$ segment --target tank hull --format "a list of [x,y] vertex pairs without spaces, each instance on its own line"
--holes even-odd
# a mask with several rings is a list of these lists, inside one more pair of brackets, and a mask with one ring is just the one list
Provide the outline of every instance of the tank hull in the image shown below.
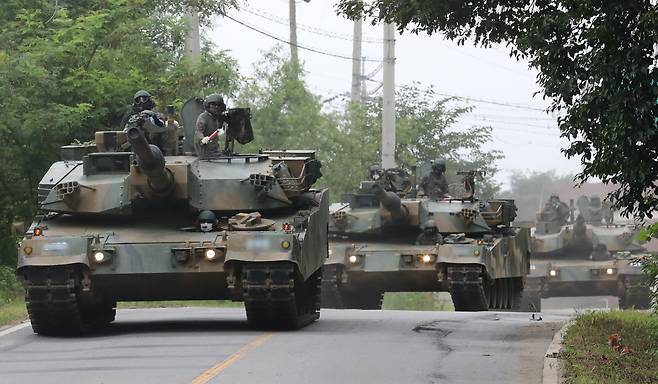
[[[274,221],[273,230],[253,231],[222,230],[205,232],[183,227],[189,220],[186,211],[165,211],[162,215],[104,218],[85,216],[62,215],[38,222],[42,234],[24,239],[19,248],[18,274],[22,279],[27,292],[28,310],[36,332],[46,334],[79,333],[97,328],[97,319],[82,318],[74,313],[84,313],[83,308],[91,306],[94,312],[113,311],[117,301],[180,300],[203,300],[208,299],[245,301],[250,324],[262,328],[298,328],[319,317],[321,268],[327,256],[327,222],[328,208],[326,192],[317,192],[314,204],[273,214],[266,219]],[[283,231],[283,223],[293,223],[300,209],[307,209],[307,215],[303,229]],[[59,321],[55,313],[64,313]],[[81,324],[71,328],[68,323]]]
[[531,262],[531,273],[527,276],[522,307],[529,309],[539,311],[541,307],[541,299],[555,297],[610,296],[615,296],[619,298],[620,308],[648,308],[650,290],[644,283],[643,273],[640,268],[627,259],[596,260],[578,259],[565,260],[564,258],[554,259],[543,258],[539,260],[535,257]]
[[[357,242],[348,240],[331,240],[330,245],[330,256],[325,265],[324,281],[326,286],[324,306],[333,307],[359,308],[359,305],[349,305],[350,297],[359,296],[360,291],[372,296],[372,291],[380,295],[385,292],[450,292],[457,303],[466,286],[474,285],[478,304],[472,306],[472,299],[462,305],[456,304],[456,310],[514,309],[519,303],[523,281],[528,269],[529,230],[525,228],[516,228],[511,235],[495,237],[489,241],[465,239],[460,243],[447,243],[431,246],[400,244],[385,242]],[[328,295],[333,291],[339,292],[343,302]]]

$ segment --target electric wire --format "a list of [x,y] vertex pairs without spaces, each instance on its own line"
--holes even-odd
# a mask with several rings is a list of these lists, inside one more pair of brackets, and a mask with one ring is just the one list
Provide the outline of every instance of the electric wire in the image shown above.
[[[322,36],[332,38],[349,41],[353,41],[353,35],[341,34],[308,25],[297,23],[297,28],[300,30]],[[289,26],[290,21],[288,18],[280,17],[262,10],[248,6],[246,6],[240,9],[248,13],[262,18],[282,25]],[[362,42],[369,43],[383,44],[383,39],[365,36],[362,36]]]
[[362,61],[371,62],[381,62],[383,59],[363,58],[359,59],[355,59],[349,56],[344,55],[330,52],[319,49],[298,44],[294,44],[289,41],[271,34],[253,26],[245,22],[235,18],[229,15],[224,15],[224,17],[251,30],[271,38],[278,41],[289,45],[294,46],[300,49],[305,50],[319,54],[352,61],[358,60]]

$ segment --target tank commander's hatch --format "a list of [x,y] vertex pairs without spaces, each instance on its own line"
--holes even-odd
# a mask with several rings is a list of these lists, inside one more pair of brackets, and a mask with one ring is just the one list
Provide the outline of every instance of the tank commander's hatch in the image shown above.
[[[252,125],[250,121],[251,114],[249,108],[231,108],[226,111],[226,118],[225,120],[228,124],[226,135],[227,139],[231,141],[234,140],[244,145],[254,140]],[[184,128],[183,153],[196,153],[194,142],[196,123],[198,116],[205,111],[203,104],[203,99],[196,97],[192,97],[184,103],[181,109],[181,116]],[[232,149],[231,143],[226,146]]]

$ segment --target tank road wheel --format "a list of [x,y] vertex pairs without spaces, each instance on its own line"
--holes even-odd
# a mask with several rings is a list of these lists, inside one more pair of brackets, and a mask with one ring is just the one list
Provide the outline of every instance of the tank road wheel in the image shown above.
[[523,278],[514,278],[510,279],[511,291],[511,296],[510,307],[509,309],[513,311],[519,311],[521,307],[521,304],[523,292]]
[[322,295],[321,300],[322,308],[328,308],[341,309],[345,308],[343,301],[340,285],[341,280],[342,268],[336,265],[323,265],[322,289],[321,291]]
[[319,318],[321,290],[322,267],[314,273],[304,282],[293,264],[285,263],[257,264],[242,267],[242,284],[246,313],[250,326],[261,329],[297,329],[309,324]]
[[[448,267],[449,289],[453,302],[456,311],[484,311],[488,310],[489,299],[485,296],[484,279],[482,275],[482,268],[478,266],[469,266],[465,267]],[[498,290],[498,287],[494,287],[494,290]]]
[[618,282],[619,309],[629,309],[633,308],[638,309],[646,309],[650,308],[650,290],[643,282],[641,277],[622,277]]
[[105,305],[100,312],[98,307],[84,307],[80,305],[77,292],[80,285],[80,273],[72,267],[46,267],[44,268],[31,268],[24,272],[26,293],[26,307],[34,332],[43,335],[77,335],[90,332],[109,323],[114,320],[114,305]]

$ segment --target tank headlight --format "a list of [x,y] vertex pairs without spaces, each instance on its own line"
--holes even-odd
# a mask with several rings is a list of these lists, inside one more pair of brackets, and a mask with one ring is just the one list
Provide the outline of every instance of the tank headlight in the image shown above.
[[217,252],[213,249],[207,249],[205,252],[205,257],[206,259],[211,261],[217,258]]
[[606,274],[609,275],[615,274],[613,273],[615,272],[613,268],[607,268],[606,270]]
[[532,264],[530,266],[530,271],[535,271],[536,269],[536,265]]
[[108,257],[104,252],[98,251],[94,253],[93,257],[95,262],[100,263],[104,262],[106,261]]
[[28,246],[27,246],[23,248],[23,252],[27,255],[30,255],[32,253],[33,249],[32,247]]
[[283,249],[289,249],[290,247],[290,242],[287,240],[285,240],[281,242],[281,245]]
[[553,269],[552,268],[549,272],[549,275],[552,277],[556,277],[558,274],[557,270]]
[[475,249],[473,254],[475,255],[473,256],[478,256],[480,255],[480,251],[479,249]]
[[413,264],[414,260],[414,256],[412,255],[402,255],[402,259],[403,263],[409,265]]
[[422,261],[425,263],[429,263],[432,259],[431,255],[427,255],[427,254],[422,256]]
[[359,261],[359,257],[355,255],[351,255],[348,257],[348,261],[353,264],[355,264]]

